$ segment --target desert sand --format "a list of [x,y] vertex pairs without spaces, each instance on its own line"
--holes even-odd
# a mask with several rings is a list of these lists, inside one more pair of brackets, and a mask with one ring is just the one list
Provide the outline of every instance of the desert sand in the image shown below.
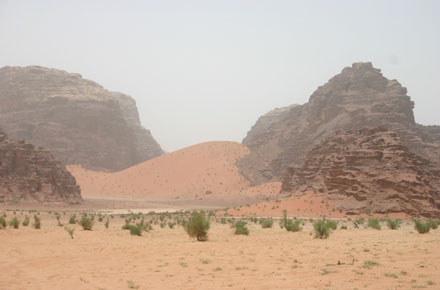
[[[181,227],[161,228],[156,225],[153,230],[140,236],[132,236],[121,228],[125,220],[117,216],[110,220],[110,228],[105,230],[104,223],[96,221],[93,231],[84,231],[75,224],[74,240],[59,226],[53,214],[41,213],[42,229],[38,230],[29,227],[0,229],[0,289],[191,289],[411,289],[415,288],[438,289],[440,282],[440,266],[439,262],[440,228],[422,236],[414,230],[412,222],[406,220],[399,230],[388,230],[383,223],[382,230],[360,228],[354,230],[352,221],[342,220],[339,225],[347,225],[348,230],[336,229],[327,240],[314,239],[311,223],[307,221],[302,232],[293,233],[280,229],[277,221],[270,229],[262,229],[259,225],[250,223],[250,236],[236,236],[228,224],[211,222],[208,242],[200,242],[190,239]],[[67,224],[70,214],[61,215],[61,222]],[[7,211],[7,220],[14,216],[12,211]],[[22,221],[23,215],[17,211],[17,215]]]
[[254,200],[260,197],[271,196],[280,192],[281,182],[272,182],[255,187],[251,187],[248,181],[240,173],[235,163],[240,158],[249,153],[249,149],[243,145],[233,142],[218,141],[199,144],[167,154],[115,173],[87,170],[79,166],[69,166],[68,170],[74,175],[81,188],[82,196],[87,199],[94,199],[147,200],[198,200],[209,199],[219,201],[224,200],[242,202],[246,200]]
[[[320,217],[336,218],[349,217],[344,211],[340,209],[331,201],[329,201],[320,196],[315,195],[312,191],[307,191],[303,193],[299,192],[285,196],[280,195],[278,198],[251,204],[245,205],[218,211],[217,216],[223,216],[226,212],[226,214],[237,217],[250,217],[254,216],[259,217],[281,217],[284,209],[289,216],[304,217],[309,217],[313,218]],[[394,217],[398,218],[407,217],[405,213],[399,213],[379,214],[375,213],[374,216],[379,218],[386,217]],[[355,217],[369,217],[369,214],[360,214]]]

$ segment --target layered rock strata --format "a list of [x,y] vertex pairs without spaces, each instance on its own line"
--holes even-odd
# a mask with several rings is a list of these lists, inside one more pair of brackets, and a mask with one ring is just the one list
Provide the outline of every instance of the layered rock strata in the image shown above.
[[80,188],[77,184],[75,179],[60,162],[55,159],[50,152],[41,148],[35,149],[33,145],[22,141],[18,141],[10,140],[6,134],[0,130],[0,203],[9,202],[15,203],[23,201],[38,202],[56,202],[72,204],[77,204],[82,201]]
[[349,214],[374,213],[386,214],[403,212],[412,216],[440,217],[440,166],[410,151],[405,145],[398,133],[380,127],[373,129],[364,129],[353,132],[339,132],[323,141],[311,149],[305,156],[303,163],[298,166],[288,168],[283,177],[282,192],[290,192],[299,193],[311,190],[316,194],[333,202],[342,210]]

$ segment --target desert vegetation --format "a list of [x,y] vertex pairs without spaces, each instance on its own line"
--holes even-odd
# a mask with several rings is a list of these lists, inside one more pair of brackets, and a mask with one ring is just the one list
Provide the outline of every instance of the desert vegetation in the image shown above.
[[[287,213],[280,211],[281,217],[239,217],[227,215],[219,216],[214,212],[192,211],[182,211],[171,213],[139,213],[131,212],[117,215],[90,211],[58,212],[31,211],[26,214],[19,210],[15,212],[0,212],[0,227],[20,235],[41,232],[30,229],[20,228],[15,229],[11,222],[16,217],[20,226],[33,215],[35,228],[41,228],[41,219],[44,219],[44,230],[35,239],[40,239],[62,230],[68,235],[52,235],[51,239],[77,253],[76,247],[87,247],[87,260],[91,253],[96,260],[102,255],[101,251],[118,254],[118,247],[108,247],[101,243],[103,238],[140,248],[150,256],[155,258],[143,260],[153,277],[162,273],[164,286],[173,279],[170,275],[180,276],[185,275],[191,276],[193,281],[202,281],[205,274],[215,281],[224,275],[230,276],[230,283],[239,287],[239,277],[234,274],[245,273],[258,280],[263,271],[259,261],[264,261],[265,267],[273,267],[273,271],[287,277],[294,273],[298,275],[308,273],[335,283],[332,277],[340,279],[354,275],[364,281],[377,286],[378,277],[387,281],[406,280],[412,286],[432,288],[439,283],[435,276],[426,272],[413,274],[415,270],[399,264],[399,257],[408,247],[412,249],[415,261],[434,263],[434,257],[438,257],[434,249],[440,237],[437,219],[399,219],[371,217],[367,220],[353,217],[337,219],[288,217]],[[150,284],[136,276],[128,277],[123,281],[136,281],[129,285],[142,289]],[[185,234],[199,241],[205,241],[202,247],[193,248],[191,239],[185,238]],[[318,256],[325,256],[327,261],[322,263],[319,269],[311,268],[319,261]],[[387,224],[381,231],[370,230],[375,223]],[[137,266],[141,262],[130,256],[121,256],[122,261],[128,259]],[[392,261],[383,257],[382,248],[386,244],[388,249],[387,256],[392,255]],[[91,276],[84,276],[80,282],[97,280]],[[424,246],[420,248],[416,236],[425,240]],[[62,222],[64,215],[68,226],[59,227],[58,223]],[[77,265],[84,263],[71,256],[72,263]],[[190,247],[197,250],[197,255],[188,255]],[[279,285],[285,284],[274,275],[272,275]],[[176,265],[177,273],[171,273],[172,265]],[[361,288],[363,284],[356,282],[356,287]],[[238,253],[242,259],[232,258]],[[337,252],[347,254],[340,256],[334,255]],[[301,282],[303,287],[307,288],[307,282]],[[394,271],[387,270],[392,264]],[[410,232],[423,234],[411,235]],[[405,241],[401,245],[396,241]],[[108,263],[103,257],[102,263]],[[263,252],[257,249],[268,249]],[[340,250],[331,251],[335,247]],[[74,218],[76,223],[70,223]],[[6,224],[2,226],[2,219]],[[132,255],[124,251],[125,255]]]
[[197,241],[206,241],[208,238],[208,231],[210,227],[210,225],[209,220],[206,219],[205,214],[203,211],[198,212],[194,211],[189,219],[185,224],[185,229],[189,236],[195,238],[193,237],[197,238]]

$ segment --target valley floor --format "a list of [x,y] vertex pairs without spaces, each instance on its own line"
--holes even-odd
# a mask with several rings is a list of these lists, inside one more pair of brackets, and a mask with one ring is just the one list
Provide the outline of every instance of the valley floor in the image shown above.
[[[132,236],[121,228],[125,220],[117,216],[110,220],[110,228],[105,230],[104,222],[96,221],[93,231],[84,231],[76,224],[73,240],[62,227],[58,227],[54,214],[41,213],[42,228],[37,230],[30,227],[0,229],[0,289],[223,289],[410,289],[415,288],[438,289],[440,282],[440,229],[432,230],[427,234],[421,235],[414,230],[412,222],[406,220],[399,230],[388,230],[384,224],[382,230],[366,229],[354,229],[351,221],[339,222],[348,226],[348,230],[336,229],[327,240],[315,239],[312,234],[312,224],[307,222],[302,232],[293,233],[280,229],[276,222],[271,229],[262,229],[260,225],[250,223],[250,236],[235,236],[229,225],[212,222],[208,242],[198,242],[189,238],[182,227],[162,228],[156,225],[152,231],[144,233],[142,237]],[[67,225],[69,214],[61,215],[61,222]],[[8,212],[7,221],[14,215]],[[23,220],[19,212],[18,217]]]

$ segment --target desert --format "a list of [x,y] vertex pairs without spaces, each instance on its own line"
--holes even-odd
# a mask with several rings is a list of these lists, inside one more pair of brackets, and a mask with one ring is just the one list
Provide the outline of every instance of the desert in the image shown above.
[[0,0],[0,290],[243,289],[348,289],[440,289],[440,100],[439,95],[440,1],[320,1],[242,1],[169,0],[165,1],[22,1]]
[[[42,211],[38,212],[16,211],[15,215],[22,221],[26,215],[38,214],[41,218],[41,229],[21,226],[17,229],[0,230],[1,244],[0,289],[220,289],[437,289],[439,280],[438,249],[440,234],[438,229],[422,235],[417,233],[411,220],[403,219],[401,228],[391,231],[383,221],[381,231],[366,226],[366,222],[358,228],[354,228],[354,219],[338,218],[338,228],[328,238],[323,240],[314,238],[312,224],[308,218],[304,220],[303,230],[299,232],[289,232],[280,228],[276,219],[272,228],[263,228],[257,223],[249,222],[249,235],[235,235],[230,223],[222,224],[221,218],[211,218],[211,227],[208,233],[209,240],[201,243],[189,238],[181,226],[176,225],[172,230],[168,225],[162,228],[158,225],[153,225],[153,229],[140,236],[133,236],[121,229],[130,213],[123,216],[98,211],[94,211],[96,222],[91,231],[84,231],[78,224],[71,225],[67,222],[73,214],[80,216],[80,211]],[[75,229],[72,239],[63,227],[57,225],[56,213],[60,214],[60,223]],[[179,217],[182,212],[164,214],[166,221]],[[145,219],[158,218],[159,214],[145,214]],[[15,212],[2,210],[9,220]],[[107,217],[110,221],[108,229],[104,228]],[[102,222],[97,221],[102,216]]]

